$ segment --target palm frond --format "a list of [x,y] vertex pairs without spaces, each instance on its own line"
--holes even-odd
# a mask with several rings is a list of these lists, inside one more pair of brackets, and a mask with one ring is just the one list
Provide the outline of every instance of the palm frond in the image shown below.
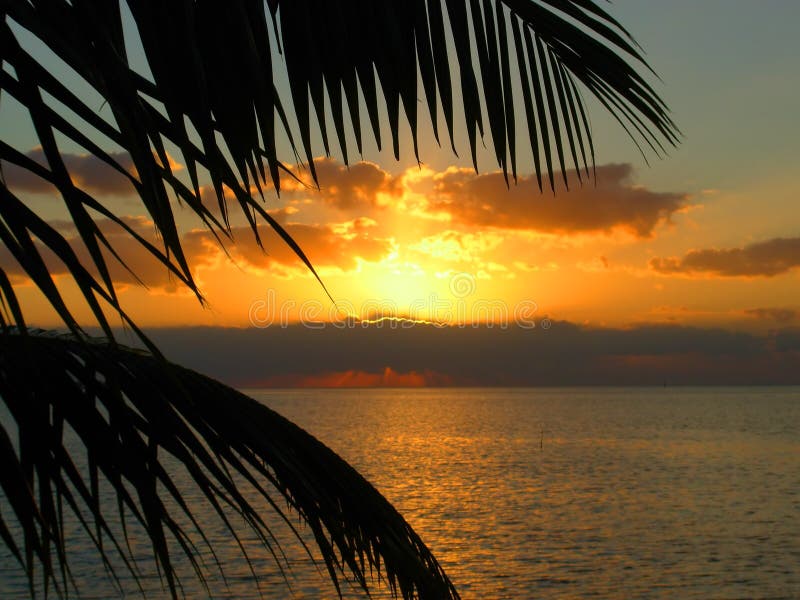
[[[619,121],[638,146],[659,156],[678,136],[665,106],[638,70],[647,68],[631,36],[593,0],[320,0],[214,1],[0,0],[0,101],[11,98],[28,113],[44,162],[5,138],[0,141],[0,241],[70,329],[73,338],[31,335],[10,274],[0,269],[0,394],[20,429],[18,450],[9,431],[0,430],[0,452],[5,463],[0,482],[23,532],[22,541],[0,516],[0,538],[33,578],[33,563],[42,564],[45,580],[66,589],[70,579],[61,518],[64,508],[84,515],[84,529],[106,559],[103,539],[109,540],[128,566],[124,540],[113,534],[97,494],[103,477],[116,491],[120,510],[144,526],[173,595],[177,590],[170,549],[176,545],[199,570],[195,547],[159,494],[164,494],[192,521],[159,457],[167,452],[181,462],[222,520],[227,506],[239,513],[268,547],[272,542],[261,516],[237,488],[239,476],[269,500],[274,500],[254,475],[267,480],[308,523],[333,578],[346,569],[363,586],[370,566],[379,568],[403,596],[443,597],[456,594],[434,559],[395,511],[352,469],[307,434],[245,397],[198,375],[166,364],[121,307],[109,261],[124,261],[97,222],[107,218],[126,231],[177,280],[203,299],[182,246],[174,203],[185,205],[221,243],[231,236],[231,210],[225,195],[232,197],[260,245],[258,220],[269,223],[313,272],[302,250],[260,202],[281,187],[281,174],[292,173],[282,162],[303,155],[314,181],[315,134],[329,154],[335,141],[345,162],[349,162],[348,134],[352,130],[359,154],[369,134],[382,146],[380,112],[385,108],[395,157],[400,155],[400,132],[407,122],[418,159],[418,99],[422,90],[437,141],[440,111],[454,152],[460,112],[476,170],[478,140],[487,134],[498,165],[514,178],[519,169],[517,123],[524,112],[538,185],[555,190],[555,173],[572,159],[578,178],[591,174],[594,146],[582,93],[587,91]],[[75,178],[64,155],[76,148],[96,158],[128,185],[155,226],[160,242],[150,243],[124,222],[108,199],[94,195]],[[17,168],[55,188],[83,246],[80,251],[1,176],[6,167]],[[46,255],[58,256],[110,341],[89,344],[50,270]],[[129,351],[115,343],[106,313],[110,308],[147,343],[150,355]],[[79,434],[88,451],[90,476],[85,482],[60,440],[66,423]],[[219,208],[212,211],[201,197],[201,188],[210,184]],[[186,170],[173,169],[172,155]]]
[[[593,0],[395,0],[377,3],[364,0],[323,0],[200,2],[68,0],[17,2],[0,1],[1,93],[12,97],[28,110],[47,165],[40,165],[6,142],[0,146],[0,164],[16,165],[57,188],[93,264],[86,273],[73,263],[67,265],[100,325],[107,329],[103,308],[120,311],[106,259],[119,260],[92,219],[115,212],[75,184],[62,156],[63,143],[85,149],[127,180],[160,234],[163,247],[143,247],[202,299],[183,250],[171,197],[188,206],[221,241],[229,234],[230,214],[224,191],[229,189],[258,240],[257,219],[265,219],[314,271],[302,251],[255,197],[270,189],[279,192],[281,173],[288,173],[278,154],[282,139],[290,160],[298,155],[297,139],[315,182],[313,135],[318,131],[327,154],[334,136],[345,162],[349,161],[348,131],[352,131],[361,154],[365,132],[381,144],[380,109],[385,106],[395,157],[400,155],[401,105],[418,159],[418,99],[423,92],[437,140],[439,109],[455,150],[457,103],[462,104],[466,134],[476,169],[478,138],[488,132],[498,166],[517,176],[517,112],[524,112],[537,178],[555,189],[554,173],[560,168],[565,180],[570,157],[579,178],[593,167],[594,145],[580,89],[594,96],[622,125],[638,145],[660,155],[678,136],[665,106],[638,70],[648,68],[628,32]],[[45,222],[23,223],[8,202],[1,202],[0,218],[11,231],[3,239],[65,321],[74,327],[68,308],[41,269],[39,247],[64,248],[64,240]],[[218,198],[220,219],[201,201],[201,185],[209,180]],[[130,156],[132,170],[102,148],[112,143]],[[178,153],[186,176],[172,170],[168,148]],[[134,39],[141,45],[144,59],[129,55]],[[75,74],[70,85],[59,75],[65,66]],[[361,108],[365,105],[370,126],[364,127]],[[280,90],[284,69],[290,90]],[[44,61],[42,45],[53,55]]]
[[[319,547],[324,564],[337,587],[346,578],[366,588],[378,577],[403,598],[455,598],[458,594],[429,550],[395,509],[347,463],[311,435],[259,403],[202,375],[167,363],[147,353],[98,340],[77,340],[73,336],[31,332],[27,335],[6,332],[0,346],[0,393],[16,424],[19,442],[15,449],[8,431],[0,427],[1,487],[24,534],[17,540],[7,522],[0,521],[0,535],[32,579],[35,563],[41,564],[44,581],[63,591],[71,586],[63,528],[65,514],[72,512],[103,556],[117,555],[135,578],[137,573],[127,537],[110,525],[126,518],[144,529],[152,543],[152,551],[173,596],[180,591],[173,566],[175,549],[187,555],[203,580],[200,551],[191,535],[196,528],[200,545],[212,523],[206,513],[214,513],[238,541],[242,521],[279,560],[282,552],[260,507],[269,507],[294,530],[293,516],[299,515]],[[185,501],[175,470],[164,467],[168,460],[179,463],[206,503]],[[65,430],[72,430],[87,450],[85,466],[65,447]],[[102,484],[108,484],[117,502],[101,499]]]

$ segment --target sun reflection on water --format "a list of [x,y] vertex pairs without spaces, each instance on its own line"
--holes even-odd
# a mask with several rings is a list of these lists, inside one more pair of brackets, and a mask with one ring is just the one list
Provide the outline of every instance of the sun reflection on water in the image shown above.
[[[255,396],[316,435],[359,469],[402,513],[437,556],[465,599],[538,598],[615,598],[800,597],[800,575],[795,568],[800,552],[800,389],[784,388],[757,392],[745,389],[648,390],[644,389],[500,390],[431,389],[250,391]],[[293,543],[287,528],[275,523],[275,534],[284,544],[293,598],[336,599],[337,595],[324,573]],[[223,526],[209,531],[227,572],[228,588],[212,576],[215,598],[258,598],[250,569]],[[252,540],[244,538],[265,599],[287,598],[287,586],[269,553]],[[79,562],[73,564],[86,598],[116,597],[100,565],[78,549]],[[6,556],[0,556],[0,598],[24,598],[27,593],[21,572]],[[155,573],[145,571],[145,586],[154,598],[166,597]],[[186,575],[188,597],[204,598],[206,593]],[[144,557],[150,551],[143,539],[134,538],[134,551]],[[345,598],[362,598],[362,594],[345,586]],[[374,597],[388,598],[385,585]],[[213,567],[212,556],[203,557]]]

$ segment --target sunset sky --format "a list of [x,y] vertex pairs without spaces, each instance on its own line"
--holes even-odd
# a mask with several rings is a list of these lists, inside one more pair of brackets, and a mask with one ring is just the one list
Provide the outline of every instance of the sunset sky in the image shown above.
[[[321,191],[286,179],[279,199],[269,190],[266,205],[306,252],[336,303],[285,245],[264,225],[266,254],[259,250],[244,219],[232,218],[235,245],[227,244],[228,257],[188,211],[178,214],[186,251],[208,305],[204,308],[121,231],[107,227],[122,256],[149,287],[144,289],[122,268],[116,269],[123,304],[140,324],[165,344],[171,357],[239,385],[283,384],[358,385],[596,383],[651,383],[662,380],[697,383],[795,382],[800,364],[800,213],[797,208],[800,149],[800,71],[797,67],[800,6],[795,0],[615,1],[610,10],[636,37],[662,81],[652,79],[685,139],[661,161],[649,154],[650,167],[612,118],[590,101],[598,179],[540,194],[529,154],[520,149],[518,181],[508,189],[488,150],[479,152],[479,174],[472,169],[466,137],[456,132],[457,158],[446,144],[439,149],[428,131],[420,140],[421,165],[416,164],[408,135],[401,142],[401,161],[369,140],[362,160],[345,167],[338,153],[317,160]],[[151,224],[129,185],[79,149],[64,148],[73,178],[92,194],[109,198],[136,231],[155,241]],[[44,183],[7,168],[5,174],[9,186],[69,234],[72,226]],[[30,322],[50,328],[61,324],[2,249],[1,264],[14,278]],[[14,147],[41,158],[29,120],[13,103],[0,104],[0,126]],[[255,361],[247,368],[215,359],[226,344],[239,343],[242,355],[285,351],[296,361]],[[317,334],[297,322],[332,321],[339,325]],[[371,329],[348,330],[349,319],[379,320]],[[529,353],[541,367],[514,366],[514,357]],[[570,371],[560,363],[570,355],[591,356]],[[91,325],[89,313],[75,300],[75,312]],[[416,328],[384,317],[426,321]],[[199,351],[197,340],[214,338],[207,351]],[[300,180],[311,181],[307,171],[293,167]]]

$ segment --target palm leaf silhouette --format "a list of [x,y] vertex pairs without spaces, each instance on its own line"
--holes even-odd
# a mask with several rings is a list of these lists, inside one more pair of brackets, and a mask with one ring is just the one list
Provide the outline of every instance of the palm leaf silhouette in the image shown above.
[[[287,510],[300,515],[316,541],[328,571],[338,590],[340,575],[348,574],[366,589],[372,568],[404,597],[454,598],[457,594],[433,556],[397,511],[353,468],[309,434],[256,401],[213,380],[150,355],[102,340],[77,340],[72,336],[30,332],[26,335],[8,334],[0,361],[0,392],[17,426],[20,443],[16,451],[5,428],[0,428],[0,452],[3,462],[2,487],[25,532],[25,558],[0,516],[0,531],[14,554],[32,571],[34,559],[41,563],[45,575],[65,590],[70,584],[65,543],[57,516],[72,511],[100,551],[113,552],[136,574],[126,529],[121,536],[109,527],[109,509],[101,503],[99,479],[109,483],[116,496],[119,515],[138,523],[152,540],[153,554],[173,595],[179,591],[169,547],[179,547],[196,568],[197,577],[206,579],[190,531],[179,523],[182,517],[205,538],[208,518],[199,516],[202,509],[217,515],[238,543],[240,521],[280,560],[281,549],[268,524],[254,507],[251,491],[293,528]],[[177,459],[201,491],[207,507],[188,504],[163,462],[165,455]],[[88,479],[65,447],[64,431],[72,430],[86,448]],[[61,564],[58,570],[48,557],[53,550]],[[39,483],[38,499],[30,484],[33,475]],[[249,563],[245,545],[239,547]]]
[[[63,592],[69,579],[61,530],[61,502],[89,510],[86,532],[95,536],[101,557],[112,551],[100,541],[111,534],[97,499],[96,480],[104,477],[119,495],[119,517],[127,512],[144,525],[172,595],[178,595],[167,537],[193,561],[194,549],[165,507],[164,493],[180,505],[169,474],[159,466],[159,450],[180,460],[211,505],[234,507],[268,547],[271,542],[263,520],[239,491],[231,469],[272,499],[258,481],[267,480],[311,528],[333,580],[347,571],[365,588],[369,569],[381,566],[394,592],[436,598],[458,595],[428,550],[384,499],[328,449],[269,410],[212,381],[167,363],[121,307],[109,264],[124,261],[97,222],[106,218],[126,231],[179,282],[203,299],[183,249],[176,219],[176,202],[196,215],[221,244],[230,242],[231,197],[259,242],[258,223],[264,219],[314,272],[302,250],[265,208],[264,197],[281,191],[281,174],[294,176],[278,156],[303,157],[316,184],[313,138],[318,134],[327,155],[335,142],[346,164],[350,160],[349,131],[361,154],[365,133],[382,146],[380,110],[386,111],[394,156],[400,157],[400,129],[408,125],[418,159],[419,98],[422,94],[438,142],[440,110],[453,151],[460,112],[476,170],[478,140],[487,138],[502,171],[517,176],[517,119],[524,115],[539,188],[554,188],[559,169],[566,185],[569,159],[579,180],[592,176],[594,145],[582,92],[588,92],[616,118],[643,152],[661,155],[679,136],[665,106],[638,70],[647,68],[636,43],[619,23],[592,0],[408,0],[214,1],[0,0],[0,93],[28,111],[42,158],[0,139],[0,165],[52,185],[77,232],[82,248],[73,247],[55,225],[31,207],[5,178],[0,186],[0,239],[10,257],[35,284],[71,332],[71,338],[30,333],[10,275],[0,268],[1,395],[18,428],[18,449],[9,430],[0,431],[4,465],[2,487],[24,534],[20,542],[5,521],[0,521],[0,538],[25,567],[33,587],[34,564],[41,564],[46,588],[60,568]],[[82,188],[67,164],[64,148],[85,151],[129,183],[159,235],[158,245],[145,239],[125,222],[109,201]],[[47,254],[57,255],[108,339],[93,342],[84,333],[53,277]],[[81,437],[93,462],[89,484],[78,478],[59,438],[65,422],[87,433]],[[127,350],[114,341],[108,313],[119,316],[146,343],[148,354]],[[200,192],[206,181],[214,189],[215,207]],[[124,557],[123,541],[111,536],[112,544]],[[138,464],[130,459],[140,451],[149,458]],[[173,158],[186,168],[177,173]]]

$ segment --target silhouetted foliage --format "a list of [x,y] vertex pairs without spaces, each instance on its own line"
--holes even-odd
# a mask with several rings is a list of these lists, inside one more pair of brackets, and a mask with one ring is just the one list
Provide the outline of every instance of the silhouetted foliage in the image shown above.
[[[517,177],[517,120],[524,114],[539,187],[555,189],[554,173],[566,173],[570,158],[579,181],[592,177],[594,147],[582,92],[588,91],[619,121],[637,144],[659,156],[678,134],[663,104],[636,68],[647,68],[634,41],[620,24],[591,0],[447,0],[213,1],[1,0],[0,5],[0,92],[28,110],[44,163],[3,137],[0,143],[0,161],[52,185],[68,214],[89,260],[82,260],[60,230],[3,181],[0,190],[0,241],[61,318],[71,335],[59,336],[29,331],[9,273],[0,270],[2,345],[0,349],[0,395],[16,425],[16,434],[0,426],[1,485],[23,538],[0,516],[0,537],[26,570],[34,590],[34,565],[39,564],[45,581],[66,592],[70,579],[62,533],[64,505],[75,514],[87,514],[83,526],[103,558],[116,551],[135,574],[123,542],[107,525],[108,511],[99,500],[98,479],[111,485],[118,499],[117,517],[131,516],[144,527],[172,595],[178,595],[168,540],[180,547],[194,566],[197,549],[172,516],[165,499],[194,519],[158,456],[166,453],[179,460],[223,522],[226,507],[236,510],[281,563],[267,526],[237,486],[241,476],[283,517],[274,495],[282,496],[311,530],[334,582],[347,573],[366,589],[373,568],[403,597],[457,597],[456,591],[426,547],[393,508],[349,466],[318,441],[268,409],[222,385],[166,362],[123,310],[108,261],[122,261],[97,221],[107,218],[123,229],[202,301],[175,224],[176,202],[193,212],[222,244],[231,238],[228,197],[233,198],[258,239],[258,220],[267,221],[313,271],[303,252],[265,208],[264,197],[280,191],[281,174],[292,176],[278,155],[283,146],[292,159],[302,153],[315,183],[312,136],[319,132],[326,155],[334,138],[346,163],[348,128],[361,154],[365,132],[382,145],[379,110],[386,110],[394,155],[398,158],[402,107],[417,156],[418,100],[423,94],[437,141],[441,113],[452,149],[460,110],[475,167],[478,137],[489,137],[500,169]],[[159,235],[159,246],[144,240],[104,198],[91,194],[72,178],[63,149],[79,147],[127,180]],[[74,317],[44,257],[49,252],[59,258],[107,337],[104,342],[88,338]],[[115,341],[107,314],[109,309],[137,332],[149,352],[127,350]],[[77,433],[87,452],[90,479],[86,482],[62,443],[65,424]],[[214,188],[217,206],[212,209],[200,193],[206,180]],[[281,89],[281,64],[284,60],[289,90]],[[186,168],[176,174],[172,157]]]

